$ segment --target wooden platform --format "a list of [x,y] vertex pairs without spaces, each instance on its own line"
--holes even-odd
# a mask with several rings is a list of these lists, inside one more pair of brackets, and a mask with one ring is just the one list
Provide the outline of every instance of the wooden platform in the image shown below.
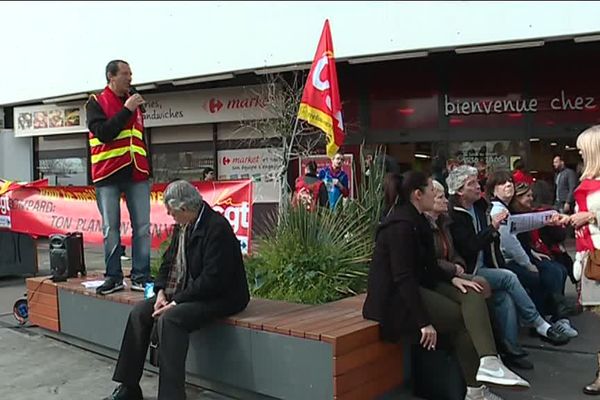
[[[373,399],[402,385],[404,357],[401,346],[384,343],[379,340],[379,327],[377,323],[363,319],[361,310],[365,295],[361,295],[326,304],[313,306],[254,298],[244,311],[221,321],[222,325],[264,333],[271,337],[290,337],[291,342],[278,340],[287,347],[301,339],[323,344],[317,348],[326,349],[331,365],[323,367],[330,376],[332,399]],[[105,296],[96,295],[94,290],[87,290],[81,283],[83,279],[71,279],[67,282],[53,283],[39,278],[28,279],[27,286],[32,300],[36,301],[30,306],[31,321],[47,329],[60,330],[59,306],[57,292],[62,291],[103,303],[111,302],[130,306],[143,299],[143,293],[126,290]],[[275,351],[270,356],[274,368],[278,368],[277,364],[280,351]],[[101,276],[87,276],[84,280],[99,280]],[[47,309],[42,301],[50,303]],[[38,286],[37,295],[33,292]]]
[[37,277],[26,279],[27,296],[29,311],[29,319],[31,323],[55,332],[60,332],[60,323],[58,303],[58,289],[56,284],[49,280],[49,277]]

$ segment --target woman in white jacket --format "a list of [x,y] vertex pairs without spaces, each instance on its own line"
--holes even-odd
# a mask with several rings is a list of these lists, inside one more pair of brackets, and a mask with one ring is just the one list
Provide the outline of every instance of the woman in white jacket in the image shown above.
[[[584,165],[580,184],[574,192],[575,203],[575,214],[568,216],[563,216],[564,220],[576,228],[576,245],[577,251],[574,266],[574,273],[576,280],[581,277],[582,266],[586,263],[590,252],[600,250],[600,229],[599,225],[600,215],[600,125],[596,125],[584,131],[578,136],[576,144],[583,159]],[[600,395],[600,351],[597,355],[598,367],[595,381],[584,387],[583,392],[590,395]]]

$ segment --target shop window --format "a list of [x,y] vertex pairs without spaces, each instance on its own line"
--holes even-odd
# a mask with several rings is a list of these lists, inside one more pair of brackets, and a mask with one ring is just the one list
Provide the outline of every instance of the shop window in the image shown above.
[[342,104],[343,115],[346,132],[349,133],[360,131],[360,106],[359,93],[360,87],[365,85],[365,81],[366,77],[361,66],[354,66],[356,70],[352,71],[349,67],[340,66],[338,69],[338,77],[339,87]]
[[448,59],[447,67],[448,87],[448,93],[444,94],[442,107],[444,115],[448,120],[449,128],[500,128],[525,126],[525,116],[537,107],[536,101],[528,98],[524,95],[525,79],[522,53],[517,51],[466,55],[456,55]]
[[206,167],[214,168],[214,159],[212,150],[185,149],[194,144],[189,144],[173,147],[155,146],[152,152],[153,174],[153,178],[154,182],[159,183],[168,182],[174,179],[182,179],[190,181],[198,181],[202,180],[202,173]]
[[588,125],[600,123],[600,81],[596,78],[598,74],[597,67],[600,57],[599,52],[600,46],[597,42],[587,44],[558,44],[535,53],[532,62],[532,68],[535,72],[532,77],[532,92],[538,100],[538,110],[535,114],[534,123],[538,126],[551,128],[556,126],[577,124]]
[[38,171],[40,179],[47,178],[50,186],[83,186],[87,185],[87,157],[66,156],[64,157],[53,157],[40,153]]
[[371,128],[384,130],[395,129],[425,129],[438,127],[438,79],[431,60],[427,59],[383,63],[376,63],[370,66],[369,70],[364,72],[370,77],[369,89],[369,111]]
[[538,179],[543,179],[553,184],[554,172],[552,163],[555,155],[560,155],[565,162],[566,166],[578,172],[581,167],[582,160],[576,147],[576,137],[546,137],[542,140],[538,140],[531,142],[531,153],[530,162],[527,166],[531,174]]
[[445,160],[447,169],[451,169],[455,166],[465,164],[477,167],[483,171],[490,172],[498,170],[511,170],[515,160],[521,158],[527,163],[529,150],[527,141],[511,140],[513,141],[499,140],[487,141],[441,142],[435,144],[433,151],[435,156]]

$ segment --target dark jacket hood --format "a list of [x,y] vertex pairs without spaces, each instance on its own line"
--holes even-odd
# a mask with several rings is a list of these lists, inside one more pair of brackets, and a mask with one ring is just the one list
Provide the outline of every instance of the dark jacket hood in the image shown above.
[[390,213],[386,216],[378,227],[378,232],[388,227],[393,224],[405,222],[411,222],[415,221],[415,218],[422,216],[415,207],[410,203],[399,205],[395,206]]

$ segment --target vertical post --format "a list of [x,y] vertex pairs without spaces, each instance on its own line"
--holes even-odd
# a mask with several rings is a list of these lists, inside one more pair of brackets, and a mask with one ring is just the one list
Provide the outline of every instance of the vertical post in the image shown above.
[[213,133],[212,137],[213,145],[213,166],[215,177],[218,181],[218,172],[219,174],[218,167],[219,164],[218,159],[218,125],[217,123],[213,123],[212,128]]
[[284,144],[283,149],[284,151],[282,164],[279,173],[279,181],[280,185],[279,196],[279,209],[282,210],[284,202],[283,203],[284,194],[287,194],[286,186],[287,184],[287,175],[285,177],[283,172],[286,171],[286,175],[289,164],[293,148],[299,120],[296,118],[293,129],[291,137],[288,144],[284,136]]

